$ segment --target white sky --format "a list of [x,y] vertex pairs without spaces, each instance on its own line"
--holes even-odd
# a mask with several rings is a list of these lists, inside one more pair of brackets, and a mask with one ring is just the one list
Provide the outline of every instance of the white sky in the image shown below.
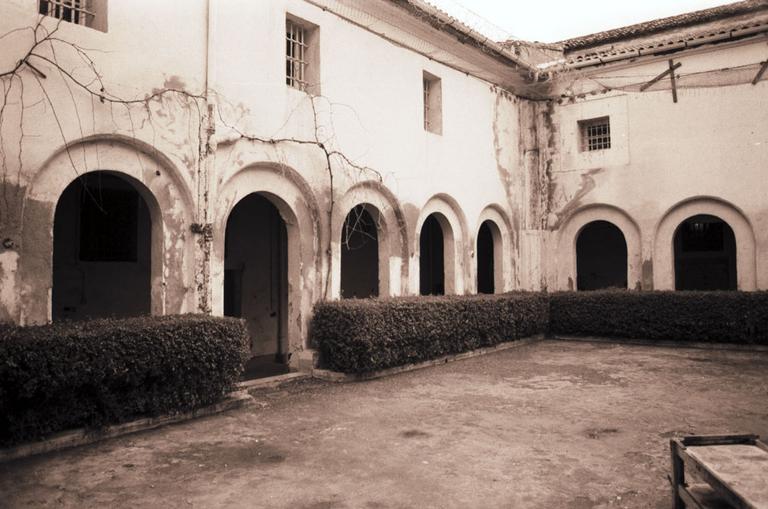
[[426,0],[434,5],[461,20],[474,29],[497,40],[513,37],[531,41],[553,42],[641,22],[730,3],[729,0],[513,0]]

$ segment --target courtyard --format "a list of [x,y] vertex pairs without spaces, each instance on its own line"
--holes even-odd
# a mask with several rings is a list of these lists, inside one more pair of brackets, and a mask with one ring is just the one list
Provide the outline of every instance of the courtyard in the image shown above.
[[685,434],[752,433],[768,436],[768,352],[680,349],[598,343],[547,341],[479,357],[366,382],[339,384],[308,380],[254,393],[254,404],[241,410],[47,455],[0,464],[0,507],[271,507],[284,508],[514,507],[530,508],[669,507],[669,438]]

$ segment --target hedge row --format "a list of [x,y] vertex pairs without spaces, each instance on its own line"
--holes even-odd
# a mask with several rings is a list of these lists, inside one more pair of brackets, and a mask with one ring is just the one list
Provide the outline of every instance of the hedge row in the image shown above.
[[608,291],[558,293],[550,295],[551,311],[550,329],[553,334],[656,340],[757,344],[768,345],[768,292],[643,292],[614,290]]
[[498,296],[461,296],[358,300],[346,300],[320,303],[316,306],[312,323],[312,336],[319,351],[321,366],[337,371],[348,373],[363,373],[428,360],[546,332],[548,321],[549,306],[546,294],[528,293],[517,293]]
[[34,327],[5,327],[0,332],[0,446],[38,439],[57,431],[81,427],[92,428],[125,421],[141,416],[155,416],[186,411],[214,403],[230,390],[240,375],[247,350],[247,337],[244,322],[235,319],[188,315],[65,323]]

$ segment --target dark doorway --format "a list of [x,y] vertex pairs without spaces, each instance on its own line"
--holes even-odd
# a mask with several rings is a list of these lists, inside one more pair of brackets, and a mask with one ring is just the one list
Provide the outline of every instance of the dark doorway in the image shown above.
[[729,225],[717,217],[709,215],[696,215],[679,224],[674,237],[675,269],[675,289],[680,290],[737,290],[736,242],[733,231]]
[[579,233],[576,244],[577,266],[577,290],[594,290],[610,288],[627,288],[627,245],[623,234],[620,229],[610,222],[599,220],[587,224]]
[[442,228],[438,220],[434,215],[429,215],[422,226],[420,237],[420,291],[421,295],[443,295],[445,291],[444,246],[444,236]]
[[249,334],[252,358],[246,365],[246,378],[253,378],[287,372],[287,347],[285,333],[287,326],[287,260],[288,246],[286,225],[278,210],[269,199],[257,193],[253,193],[242,199],[231,212],[227,222],[225,238],[224,315],[245,318]]
[[484,221],[479,229],[477,241],[477,292],[483,294],[493,294],[495,291],[495,266],[494,264],[495,254],[494,238],[492,228],[496,226],[490,221]]
[[52,313],[53,320],[136,316],[149,314],[151,310],[151,258],[152,222],[149,209],[143,198],[129,180],[111,173],[99,171],[86,174],[73,181],[63,192],[57,203],[54,219]]
[[341,234],[341,298],[365,298],[379,296],[379,254],[378,231],[376,222],[364,205],[358,205],[351,210],[345,220]]

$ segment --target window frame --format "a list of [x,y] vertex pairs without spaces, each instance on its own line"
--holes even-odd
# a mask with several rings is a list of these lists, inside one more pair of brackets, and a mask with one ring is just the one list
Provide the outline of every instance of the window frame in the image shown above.
[[320,76],[319,27],[307,21],[286,13],[284,29],[284,61],[285,69],[284,76],[286,87],[315,95],[320,95]]
[[90,28],[107,33],[107,6],[108,0],[38,0],[38,6],[37,10],[39,15],[46,16],[74,25]]
[[610,122],[610,116],[607,115],[578,121],[579,133],[580,140],[579,144],[581,152],[598,152],[612,149],[612,144]]
[[424,70],[422,76],[422,99],[423,107],[422,111],[423,119],[423,127],[425,131],[439,135],[443,134],[442,92],[442,82],[441,78]]

